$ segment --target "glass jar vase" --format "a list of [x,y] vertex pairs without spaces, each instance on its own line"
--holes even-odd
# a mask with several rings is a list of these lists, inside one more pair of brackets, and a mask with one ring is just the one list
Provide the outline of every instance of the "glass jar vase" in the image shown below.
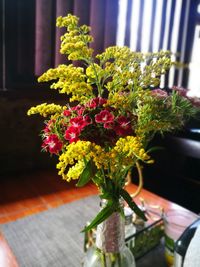
[[125,223],[124,219],[119,212],[114,212],[111,216],[99,225],[98,224],[96,235],[96,242],[95,246],[89,248],[86,253],[83,267],[135,267],[135,260],[133,255],[129,248],[125,244]]

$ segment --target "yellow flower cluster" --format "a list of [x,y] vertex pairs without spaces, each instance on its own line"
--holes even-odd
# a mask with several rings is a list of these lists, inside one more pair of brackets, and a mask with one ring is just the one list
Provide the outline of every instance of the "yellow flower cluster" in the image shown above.
[[52,103],[52,104],[43,103],[43,104],[38,105],[34,107],[32,107],[27,111],[27,115],[39,114],[44,117],[46,117],[52,114],[59,113],[61,113],[63,109],[62,106],[58,105]]
[[117,109],[121,110],[125,110],[127,111],[131,109],[132,108],[131,103],[131,96],[129,93],[127,98],[127,93],[123,92],[124,93],[120,93],[116,92],[118,93],[110,93],[109,96],[107,103],[106,102],[105,106],[111,106]]
[[109,60],[114,58],[116,63],[121,66],[124,67],[126,66],[127,62],[131,62],[134,59],[138,61],[141,61],[142,55],[140,52],[133,53],[128,47],[110,46],[102,53],[96,56],[100,61],[101,65]]
[[92,159],[98,169],[102,168],[104,169],[108,169],[108,162],[111,162],[111,156],[110,152],[106,152],[101,146],[95,144],[88,141],[80,141],[80,140],[75,143],[72,143],[65,147],[66,152],[63,152],[59,158],[59,162],[57,165],[57,169],[61,170],[57,173],[63,177],[63,178],[69,182],[72,179],[78,179],[82,172],[85,166],[84,161],[84,159],[88,161]]
[[60,94],[61,93],[71,94],[72,96],[70,99],[71,102],[77,100],[82,103],[87,102],[89,98],[93,96],[92,86],[89,84],[85,82],[86,78],[86,76],[84,73],[84,69],[80,67],[75,67],[71,64],[69,65],[60,65],[56,68],[54,69],[50,69],[42,75],[39,77],[38,81],[40,82],[44,82],[52,80],[57,80],[58,78],[58,81],[53,83],[51,86],[52,89],[58,89]]
[[108,163],[110,160],[110,153],[105,151],[106,150],[101,147],[101,146],[94,144],[96,143],[92,143],[91,152],[90,151],[90,156],[93,160],[97,168],[99,169],[103,167],[104,169],[108,169]]
[[[76,143],[74,142],[70,144],[65,147],[65,152],[62,153],[59,158],[59,162],[57,165],[57,169],[59,169],[59,173],[57,173],[63,177],[63,178],[69,182],[72,179],[78,179],[84,168],[84,164],[83,159],[89,160],[90,158],[91,142],[87,141],[77,141]],[[66,170],[69,166],[69,168],[66,174]]]
[[[45,82],[47,81],[59,79],[60,82],[62,86],[60,88],[62,88],[63,87],[62,82],[65,84],[68,80],[69,78],[71,83],[73,81],[77,82],[81,82],[85,80],[86,76],[84,73],[84,69],[80,67],[75,67],[71,64],[67,65],[62,64],[57,67],[58,68],[52,69],[50,69],[43,74],[38,78],[38,82]],[[60,87],[58,85],[57,88],[59,88]],[[55,87],[55,84],[54,85]]]
[[70,87],[69,87],[72,94],[72,97],[70,98],[70,102],[77,101],[81,102],[79,103],[84,103],[88,102],[88,99],[92,96],[93,96],[92,86],[91,85],[86,83],[87,82],[81,82],[79,83],[75,83],[70,85]]
[[64,17],[58,17],[57,20],[57,26],[60,27],[65,27],[67,28],[67,32],[61,37],[61,46],[60,53],[68,55],[68,60],[90,60],[93,52],[93,49],[89,48],[88,44],[93,41],[93,40],[92,36],[87,33],[90,31],[90,27],[86,25],[78,26],[78,19],[77,17],[70,14],[68,16]]
[[87,79],[88,77],[87,81],[91,83],[94,83],[98,77],[99,82],[102,79],[105,74],[105,71],[97,64],[95,63],[87,67],[86,71]]
[[79,18],[71,14],[67,14],[69,15],[65,17],[60,16],[57,18],[56,25],[58,27],[66,27],[69,31],[75,29],[73,28],[77,27],[79,19]]
[[79,179],[79,178],[85,167],[84,161],[82,160],[80,160],[71,167],[69,169],[67,173],[67,179],[65,179],[69,182],[72,178],[74,180]]
[[141,140],[137,137],[132,136],[128,136],[124,138],[120,138],[117,142],[116,145],[113,149],[117,151],[120,156],[120,154],[122,155],[126,158],[127,158],[133,161],[134,160],[139,160],[137,159],[144,161],[148,163],[154,163],[152,162],[154,161],[150,160],[150,156],[146,153],[142,145]]
[[[144,90],[136,96],[138,97],[136,113],[137,113],[138,120],[135,131],[137,135],[144,139],[145,139],[147,135],[151,132],[155,132],[159,131],[162,132],[162,129],[169,130],[171,126],[172,128],[171,121],[168,121],[168,117],[167,113],[169,112],[167,109],[166,102],[167,104],[167,97],[165,100],[154,97],[152,97],[151,92],[150,90]],[[163,112],[158,112],[159,108]]]
[[[96,56],[100,61],[100,66],[105,66],[104,71],[106,76],[111,78],[105,86],[108,90],[110,92],[132,91],[137,89],[138,87],[147,88],[150,86],[158,86],[160,82],[160,75],[165,73],[167,69],[169,69],[171,63],[170,56],[169,52],[163,52],[147,54],[143,54],[139,52],[133,52],[127,47],[118,47],[114,46],[106,49],[104,53]],[[108,61],[111,60],[111,62]]]

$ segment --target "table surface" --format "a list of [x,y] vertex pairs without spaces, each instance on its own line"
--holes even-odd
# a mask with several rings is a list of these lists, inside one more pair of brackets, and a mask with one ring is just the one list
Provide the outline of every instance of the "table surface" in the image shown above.
[[[134,200],[139,204],[141,203],[141,199],[144,199],[147,204],[150,205],[158,205],[164,209],[166,211],[171,210],[169,209],[184,210],[188,213],[189,216],[192,212],[174,203],[144,189],[143,188],[139,195]],[[149,253],[148,253],[143,257],[137,261],[137,267],[149,267],[149,266],[166,267],[165,262],[163,257],[163,253],[161,253],[163,249],[163,245],[157,247]],[[1,267],[16,267],[18,266],[13,255],[11,249],[10,251],[7,243],[1,233],[0,234],[0,250],[5,257],[5,259],[0,259]],[[137,186],[133,184],[127,185],[127,189],[131,194],[135,192],[137,188]],[[7,258],[6,263],[9,257],[11,264],[9,265],[4,265],[3,262]],[[158,254],[162,256],[158,258]],[[156,262],[160,262],[158,266]],[[149,265],[150,262],[152,262],[152,265]],[[94,194],[94,190],[93,192],[90,194]]]
[[[162,207],[164,210],[166,212],[170,210],[183,210],[189,215],[194,214],[194,213],[183,207],[179,205],[161,197],[155,194],[144,189],[142,189],[142,190],[138,196],[134,198],[135,201],[139,204],[140,204],[142,199],[144,199],[147,204],[150,205],[154,206],[155,205]],[[137,188],[137,186],[133,184],[129,184],[131,185],[128,185],[127,189],[131,194],[135,192]]]
[[164,245],[162,242],[161,244],[150,251],[141,258],[136,261],[136,267],[167,267],[167,264],[164,255]]
[[[170,210],[177,210],[175,211],[184,210],[189,216],[193,214],[195,214],[179,205],[161,197],[144,189],[143,188],[139,195],[134,199],[139,205],[141,202],[141,200],[144,200],[146,204],[154,207],[157,206],[163,208],[164,212],[166,212]],[[163,238],[161,242],[158,246],[151,250],[146,254],[144,256],[137,260],[136,265],[138,267],[150,267],[154,266],[159,267],[167,267],[167,265],[164,254],[164,240]],[[137,186],[132,184],[128,186],[128,190],[130,194],[136,191],[137,187]]]

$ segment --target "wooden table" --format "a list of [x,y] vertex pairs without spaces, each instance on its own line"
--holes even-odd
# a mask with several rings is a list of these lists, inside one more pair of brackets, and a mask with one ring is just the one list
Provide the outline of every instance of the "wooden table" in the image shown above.
[[[194,214],[194,213],[179,205],[161,197],[144,189],[142,189],[141,193],[135,199],[136,202],[139,203],[141,202],[141,199],[143,199],[150,205],[158,205],[163,208],[165,212],[172,209],[179,210],[184,210],[189,215]],[[130,184],[127,188],[130,194],[131,193],[135,192],[137,188],[137,186],[133,184]]]
[[[143,189],[141,193],[135,199],[135,200],[139,205],[141,202],[141,198],[145,201],[147,205],[153,206],[157,206],[162,207],[165,213],[169,211],[170,210],[180,211],[184,211],[184,214],[189,216],[194,215],[194,213],[184,208],[179,205],[174,203],[159,196],[144,189]],[[159,246],[153,249],[137,261],[137,267],[154,267],[152,266],[161,267],[167,267],[167,265],[164,254],[164,242],[162,242]],[[137,188],[138,187],[132,184],[128,186],[128,190],[130,194],[131,193],[134,192]]]

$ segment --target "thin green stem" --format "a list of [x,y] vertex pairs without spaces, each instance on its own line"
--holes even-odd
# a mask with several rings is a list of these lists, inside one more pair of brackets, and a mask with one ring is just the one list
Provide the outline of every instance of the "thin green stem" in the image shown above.
[[98,91],[98,95],[101,96],[102,96],[102,90],[98,75],[95,67],[94,62],[91,62],[91,65],[94,71],[96,82],[97,87]]
[[[85,59],[85,62],[89,65],[87,66],[91,65],[94,71],[96,83],[98,91],[98,95],[101,96],[102,94],[102,90],[98,75],[94,64],[93,58],[87,58],[89,59]],[[82,38],[82,40],[87,47],[89,46],[87,42],[86,42],[84,38]],[[83,33],[79,30],[79,27],[77,27],[78,32],[79,31],[80,35],[81,37]]]
[[111,267],[116,267],[116,265],[117,261],[116,263],[117,258],[115,253],[111,253],[110,255]]
[[102,251],[101,256],[101,263],[102,267],[107,267],[106,258],[105,252],[104,254]]
[[121,256],[121,254],[119,252],[117,255],[118,265],[118,267],[122,267]]

